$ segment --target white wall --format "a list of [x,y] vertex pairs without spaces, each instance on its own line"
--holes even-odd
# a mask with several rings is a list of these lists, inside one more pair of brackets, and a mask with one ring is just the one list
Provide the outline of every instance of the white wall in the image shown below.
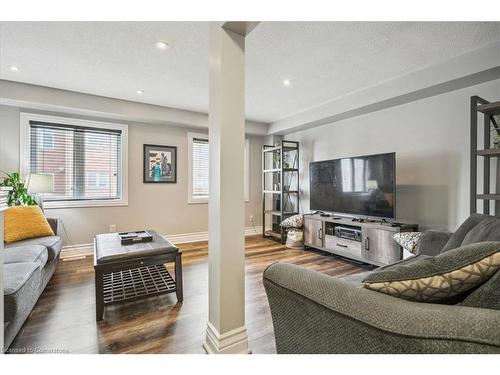
[[[164,125],[155,125],[129,122],[129,169],[128,174],[129,182],[129,204],[125,207],[104,207],[57,209],[46,210],[47,216],[60,218],[63,225],[63,237],[67,245],[90,243],[95,234],[109,231],[109,224],[115,224],[118,231],[122,231],[146,228],[154,229],[163,234],[180,234],[198,232],[206,232],[208,228],[208,204],[188,204],[188,167],[187,163],[188,143],[187,134],[189,129]],[[178,159],[176,184],[143,184],[143,143],[177,146]],[[15,171],[19,170],[19,108],[7,106],[0,106],[0,170]],[[251,226],[249,216],[254,215],[256,227],[261,225],[261,151],[264,138],[257,136],[248,136],[250,145],[250,179],[249,200],[246,204],[245,223],[247,227]]]
[[423,229],[430,228],[454,230],[469,214],[470,126],[470,96],[478,95],[490,101],[500,101],[500,80],[490,82],[361,116],[286,135],[284,139],[300,141],[301,153],[301,204],[303,212],[309,212],[309,185],[308,162],[359,155],[392,152],[396,152],[397,220],[419,224]]

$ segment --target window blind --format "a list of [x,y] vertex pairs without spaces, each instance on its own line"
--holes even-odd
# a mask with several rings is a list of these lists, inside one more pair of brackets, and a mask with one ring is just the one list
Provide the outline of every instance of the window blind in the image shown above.
[[93,200],[121,199],[121,131],[113,129],[104,129],[30,121],[30,173],[46,173],[54,175],[54,192],[44,194],[44,201]]
[[209,195],[209,145],[208,140],[205,139],[193,138],[192,145],[192,199],[208,199]]

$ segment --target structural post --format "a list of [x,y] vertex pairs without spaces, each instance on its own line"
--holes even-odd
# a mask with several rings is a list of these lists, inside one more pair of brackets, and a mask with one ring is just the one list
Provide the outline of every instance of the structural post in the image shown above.
[[[0,268],[0,290],[4,290],[3,260],[4,256],[4,221],[3,212],[7,207],[6,203],[0,203],[0,265],[3,265]],[[4,329],[3,331],[3,327],[0,331],[0,354],[3,354],[6,349],[5,344]],[[0,187],[0,198],[7,199],[9,192],[12,188],[8,187]],[[4,300],[2,297],[0,300],[0,317],[1,321],[4,321]]]
[[[4,236],[3,231],[4,233],[4,222],[2,208],[0,205],[0,266],[1,264],[0,271],[0,290],[4,291],[3,270]],[[4,346],[4,331],[2,327],[0,334],[0,354],[2,354],[6,348]],[[1,298],[0,303],[0,319],[4,320],[4,300],[5,299]]]
[[249,29],[244,22],[219,23],[213,22],[210,27],[210,41],[209,62],[210,66],[209,111],[209,262],[209,314],[204,348],[209,353],[250,353],[245,323],[244,216],[244,144],[245,140],[244,89],[245,70],[244,61],[245,35]]

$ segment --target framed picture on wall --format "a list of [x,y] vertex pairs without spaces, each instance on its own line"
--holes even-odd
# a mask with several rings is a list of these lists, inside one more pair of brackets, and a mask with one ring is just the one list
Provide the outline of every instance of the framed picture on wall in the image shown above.
[[144,183],[177,183],[177,147],[173,146],[168,146],[144,144],[144,152],[143,167],[144,171],[143,178]]

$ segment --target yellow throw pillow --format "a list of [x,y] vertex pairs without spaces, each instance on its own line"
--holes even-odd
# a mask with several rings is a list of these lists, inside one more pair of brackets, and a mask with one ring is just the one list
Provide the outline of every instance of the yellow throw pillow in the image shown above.
[[13,206],[4,211],[4,241],[8,243],[36,237],[50,236],[54,235],[53,231],[39,206]]

